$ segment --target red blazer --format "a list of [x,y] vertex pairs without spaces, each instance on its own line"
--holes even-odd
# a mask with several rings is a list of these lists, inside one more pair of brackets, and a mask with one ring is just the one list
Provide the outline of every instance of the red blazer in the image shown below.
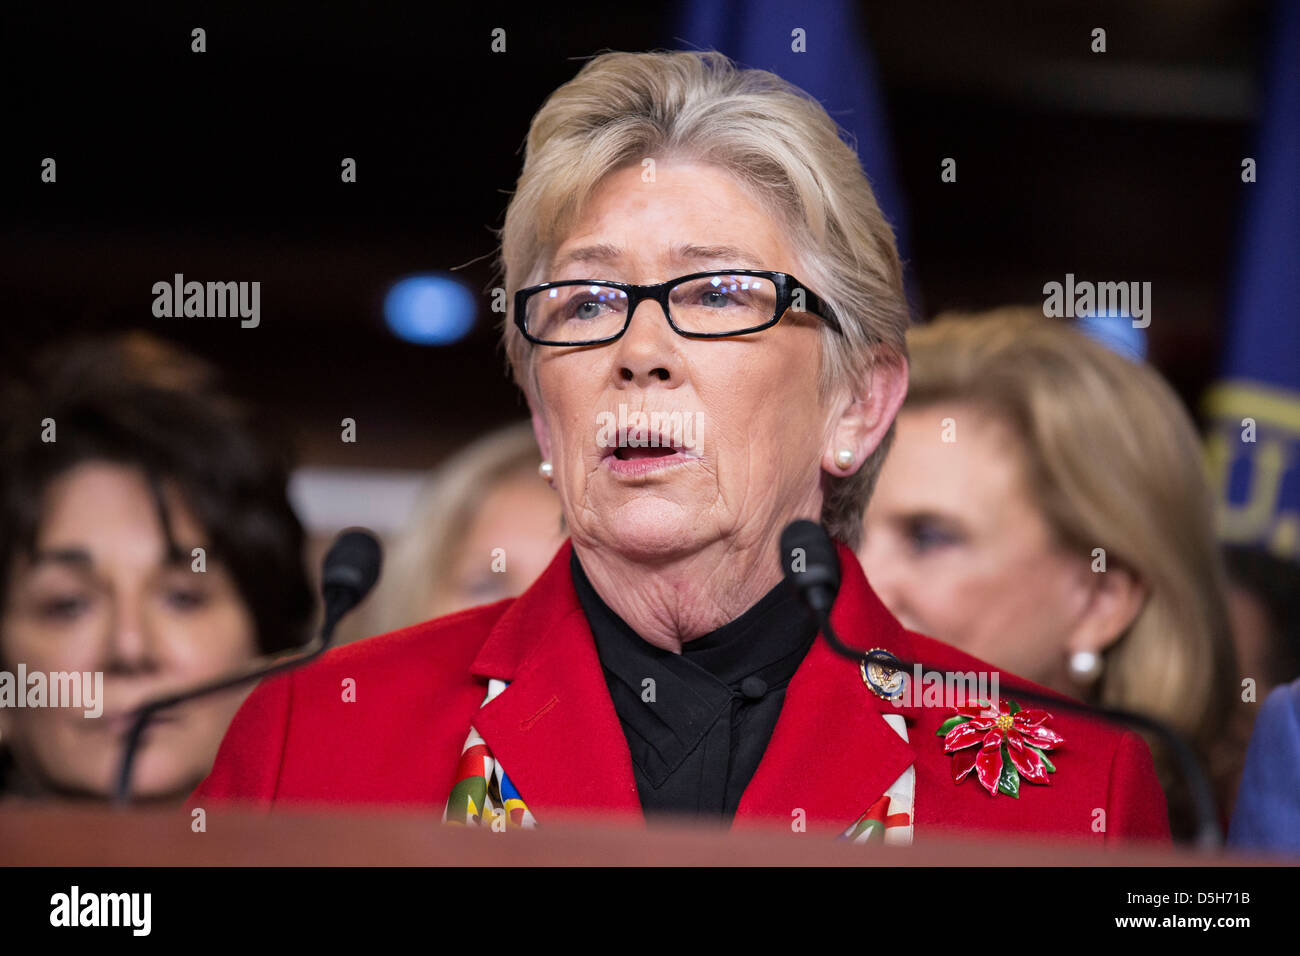
[[[262,682],[235,715],[210,774],[190,798],[190,807],[233,801],[272,805],[380,806],[443,812],[471,721],[500,761],[539,824],[568,815],[613,817],[643,825],[630,756],[571,577],[567,541],[542,576],[520,597],[472,609],[337,648],[307,667]],[[789,828],[801,809],[808,830],[844,831],[911,765],[916,769],[914,821],[918,837],[942,829],[1050,834],[1092,841],[1169,837],[1166,804],[1144,741],[1132,732],[1058,709],[1051,724],[1066,743],[1049,753],[1057,769],[1046,786],[1022,781],[1019,798],[988,794],[973,774],[957,785],[936,729],[952,711],[938,707],[897,707],[869,691],[854,663],[838,656],[819,637],[792,679],[774,734],[736,812],[734,828],[767,824]],[[851,550],[838,546],[843,581],[831,619],[845,643],[866,649],[879,647],[935,670],[990,671],[992,667],[953,648],[904,629],[876,597]],[[910,742],[904,742],[881,716],[894,710],[905,715]],[[511,682],[505,691],[480,710],[490,676]],[[1002,675],[1002,696],[1014,695],[1012,675]],[[355,681],[355,701],[344,700],[348,680]]]

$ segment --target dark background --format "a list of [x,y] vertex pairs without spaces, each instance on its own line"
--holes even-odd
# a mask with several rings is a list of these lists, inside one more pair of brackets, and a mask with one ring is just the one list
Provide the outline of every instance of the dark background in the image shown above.
[[[578,3],[552,6],[482,3],[412,12],[363,3],[242,10],[143,2],[113,11],[45,5],[4,9],[0,42],[4,140],[0,214],[0,374],[14,375],[34,350],[80,332],[142,327],[193,349],[224,367],[233,387],[296,430],[301,460],[315,464],[423,468],[488,427],[526,414],[497,346],[499,317],[488,310],[497,229],[519,168],[528,121],[547,95],[602,49],[675,48],[676,4]],[[879,72],[909,224],[908,264],[922,317],[947,309],[1042,301],[1042,283],[1065,276],[1154,283],[1149,355],[1192,407],[1218,370],[1243,194],[1240,159],[1252,153],[1268,12],[1265,3],[1203,0],[1051,2],[886,0],[862,5]],[[390,281],[408,272],[454,268],[483,295],[478,326],[462,343],[437,349],[402,343],[383,324],[379,303]],[[155,319],[151,287],[178,272],[196,280],[260,280],[262,326],[242,330],[237,319]],[[939,162],[958,156],[959,182],[941,184]],[[339,420],[357,419],[359,442],[339,442]],[[357,159],[358,183],[340,183],[340,160]],[[1090,30],[1106,28],[1108,53],[1090,53]],[[58,183],[40,183],[41,159],[58,162]],[[194,26],[207,29],[207,53],[189,52]],[[489,51],[492,28],[507,30],[507,53]]]

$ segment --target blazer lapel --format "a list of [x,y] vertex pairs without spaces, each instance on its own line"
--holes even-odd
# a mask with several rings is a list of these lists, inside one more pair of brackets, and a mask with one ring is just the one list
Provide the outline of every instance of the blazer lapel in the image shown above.
[[566,816],[589,818],[594,814],[644,824],[628,746],[611,700],[589,626],[572,583],[570,567],[571,542],[566,541],[542,576],[510,607],[489,635],[470,669],[476,676],[507,680],[510,686],[476,713],[473,723],[540,824]]
[[[877,696],[865,685],[857,665],[835,653],[820,635],[792,680],[770,743],[740,803],[733,826],[738,829],[779,820],[805,820],[808,829],[848,829],[915,760],[914,743],[905,743],[883,718],[884,713],[901,713],[910,724],[920,712],[918,707],[899,707]],[[839,543],[842,585],[830,618],[837,634],[846,644],[866,650],[882,647],[905,661],[912,658],[904,630],[870,588],[853,553]]]
[[[565,817],[590,820],[594,814],[644,826],[629,750],[606,684],[590,629],[573,586],[569,565],[572,544],[566,541],[542,576],[505,613],[489,635],[470,669],[477,677],[506,679],[510,686],[477,712],[472,721],[540,824]],[[911,723],[921,708],[895,706],[869,691],[854,663],[838,656],[819,638],[792,679],[772,739],[740,803],[733,826],[737,829],[777,820],[794,821],[802,810],[808,829],[846,830],[915,760],[913,744],[905,743],[884,720],[884,713],[901,713]],[[881,647],[908,661],[912,652],[904,631],[870,588],[852,552],[838,544],[843,583],[831,617],[837,634],[848,644],[865,649]]]

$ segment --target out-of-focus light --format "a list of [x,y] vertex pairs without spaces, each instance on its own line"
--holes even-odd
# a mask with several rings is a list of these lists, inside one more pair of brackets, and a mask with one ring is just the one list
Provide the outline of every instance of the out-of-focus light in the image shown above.
[[1079,316],[1076,320],[1077,325],[1081,331],[1116,352],[1133,361],[1144,362],[1147,355],[1147,340],[1144,328],[1133,326],[1133,319],[1130,315],[1118,312],[1112,312],[1108,314]]
[[463,338],[473,326],[477,310],[475,295],[458,280],[450,276],[434,274],[422,274],[405,277],[395,282],[384,297],[383,311],[386,324],[397,338],[416,344],[436,346],[450,344]]

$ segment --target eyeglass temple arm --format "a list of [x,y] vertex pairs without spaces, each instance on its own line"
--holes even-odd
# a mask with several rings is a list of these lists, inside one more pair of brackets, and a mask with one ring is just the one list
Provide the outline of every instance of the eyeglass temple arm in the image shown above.
[[843,334],[843,330],[838,318],[833,309],[822,299],[806,286],[796,280],[794,285],[794,289],[801,289],[805,292],[807,311],[819,316],[829,323],[836,332]]

